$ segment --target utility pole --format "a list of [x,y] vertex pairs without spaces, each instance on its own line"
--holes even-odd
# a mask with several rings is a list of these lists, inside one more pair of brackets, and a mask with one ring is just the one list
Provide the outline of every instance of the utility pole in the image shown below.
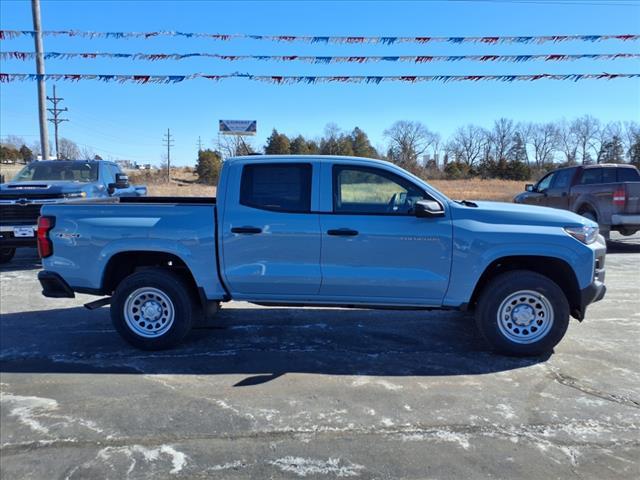
[[167,148],[167,182],[170,182],[170,148],[174,145],[172,137],[170,133],[170,129],[167,129],[167,133],[165,135],[163,139],[163,143]]
[[37,85],[38,93],[39,124],[40,134],[41,154],[43,160],[49,160],[49,150],[48,135],[46,113],[46,87],[44,77],[45,71],[41,23],[40,4],[40,0],[32,0],[32,12],[34,32],[34,37],[36,56],[36,69],[38,77]]
[[69,111],[66,107],[64,108],[58,108],[58,103],[64,99],[56,96],[56,87],[54,84],[53,89],[53,97],[46,96],[47,100],[51,101],[53,108],[49,108],[47,109],[54,117],[49,119],[54,125],[55,144],[56,154],[56,159],[59,160],[60,158],[59,146],[58,125],[63,122],[69,119],[59,118],[60,111],[61,112]]

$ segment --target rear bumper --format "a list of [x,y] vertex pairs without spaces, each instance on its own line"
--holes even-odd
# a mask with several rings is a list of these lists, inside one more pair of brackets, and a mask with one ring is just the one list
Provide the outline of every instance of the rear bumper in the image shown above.
[[38,272],[38,279],[42,287],[42,293],[45,297],[56,298],[74,298],[75,296],[73,290],[60,275],[54,272],[45,271]]
[[611,217],[611,224],[615,226],[616,225],[634,225],[640,227],[640,214],[613,214]]
[[[0,248],[36,247],[37,243],[36,234],[37,226],[29,223],[25,224],[20,224],[16,223],[11,225],[4,224],[0,225]],[[14,227],[31,227],[34,231],[34,235],[31,237],[16,237],[14,234]]]

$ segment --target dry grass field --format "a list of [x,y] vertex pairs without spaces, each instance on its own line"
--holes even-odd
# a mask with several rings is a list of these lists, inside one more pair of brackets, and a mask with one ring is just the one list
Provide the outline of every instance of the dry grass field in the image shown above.
[[[511,201],[513,197],[524,189],[524,181],[517,181],[470,179],[466,180],[434,180],[428,182],[451,198],[455,199]],[[203,185],[195,183],[196,177],[190,170],[180,169],[172,169],[172,183],[167,183],[157,172],[149,175],[136,171],[129,172],[132,183],[138,183],[147,184],[149,195],[156,196],[214,196],[216,191],[214,186]],[[24,165],[12,165],[0,164],[0,173],[5,175],[6,180],[10,180]]]
[[[503,201],[510,202],[517,193],[523,191],[525,182],[518,181],[468,179],[470,180],[436,180],[430,182],[434,187],[453,199],[484,200]],[[215,187],[197,184],[189,184],[173,182],[169,183],[148,184],[149,195],[170,196],[215,196]]]

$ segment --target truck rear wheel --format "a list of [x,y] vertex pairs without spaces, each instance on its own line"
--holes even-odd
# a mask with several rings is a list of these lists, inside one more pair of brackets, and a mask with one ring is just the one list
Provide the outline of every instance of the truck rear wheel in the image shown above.
[[562,339],[567,329],[569,320],[569,306],[565,295],[558,285],[549,278],[535,272],[524,270],[518,270],[502,274],[494,278],[485,286],[478,303],[476,313],[476,323],[480,332],[489,345],[496,351],[504,354],[516,356],[532,356],[550,352]]
[[144,350],[160,350],[174,346],[184,339],[191,329],[193,321],[193,301],[188,289],[183,280],[177,275],[165,269],[149,269],[129,275],[118,286],[111,300],[111,319],[116,330],[131,345]]
[[17,249],[13,248],[0,248],[0,264],[8,263],[14,256]]

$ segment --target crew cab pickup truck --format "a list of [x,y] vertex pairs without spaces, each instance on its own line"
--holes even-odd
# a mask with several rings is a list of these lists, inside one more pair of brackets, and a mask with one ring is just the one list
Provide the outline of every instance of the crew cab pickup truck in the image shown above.
[[640,230],[640,173],[634,165],[608,164],[598,165],[578,166],[559,169],[546,174],[536,185],[526,185],[525,191],[514,198],[514,202],[558,208],[573,211],[598,223],[602,234],[608,238],[610,231],[617,231],[626,236],[630,236]]
[[35,233],[37,220],[42,205],[46,204],[66,202],[86,198],[105,198],[113,196],[133,196],[146,195],[146,186],[130,186],[127,177],[116,163],[105,161],[70,161],[54,160],[32,162],[23,168],[10,183],[0,184],[0,263],[6,263],[12,259],[17,247],[36,247]]
[[573,213],[549,208],[489,202],[452,201],[423,180],[388,162],[362,158],[305,156],[254,156],[229,159],[223,163],[216,198],[121,198],[110,202],[45,205],[38,223],[38,243],[44,270],[38,273],[45,297],[74,297],[74,291],[107,297],[86,305],[92,308],[110,303],[112,323],[125,340],[142,349],[163,349],[180,343],[195,322],[215,313],[220,303],[234,299],[265,305],[474,310],[477,325],[491,347],[506,354],[531,355],[550,351],[565,334],[570,316],[583,320],[587,305],[604,297],[605,244],[596,223]]

